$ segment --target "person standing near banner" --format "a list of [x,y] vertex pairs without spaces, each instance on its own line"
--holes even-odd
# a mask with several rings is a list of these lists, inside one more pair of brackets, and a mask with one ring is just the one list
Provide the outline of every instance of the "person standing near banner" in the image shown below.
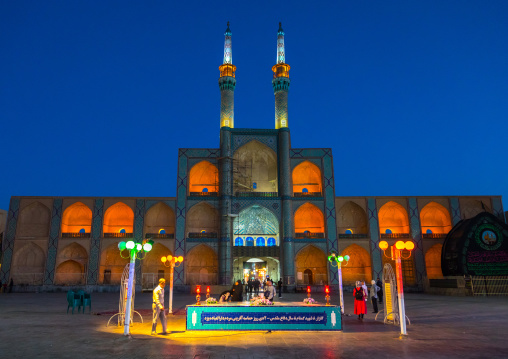
[[376,281],[376,285],[379,287],[378,296],[378,303],[382,304],[383,302],[383,284],[379,277],[378,277]]
[[153,294],[153,299],[152,310],[153,308],[152,328],[151,335],[157,335],[156,331],[157,321],[158,317],[160,319],[163,331],[162,333],[163,335],[167,334],[167,325],[165,312],[164,305],[164,296],[165,278],[160,278],[159,281],[159,285],[154,289]]
[[357,281],[355,287],[353,291],[353,295],[355,299],[354,304],[354,314],[358,315],[358,320],[362,320],[364,316],[365,313],[366,315],[365,304],[365,300],[364,291],[361,285],[361,281]]
[[378,303],[377,303],[379,287],[376,285],[376,281],[374,280],[371,281],[370,294],[371,300],[373,307],[373,313],[378,313]]

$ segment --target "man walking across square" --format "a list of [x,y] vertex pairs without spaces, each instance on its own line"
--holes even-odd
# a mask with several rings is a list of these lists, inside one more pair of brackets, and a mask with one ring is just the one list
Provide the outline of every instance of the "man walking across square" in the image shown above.
[[153,311],[152,328],[151,335],[157,335],[156,331],[157,321],[158,317],[160,319],[163,331],[162,333],[163,335],[167,334],[167,325],[165,312],[164,307],[164,296],[165,278],[160,278],[159,281],[159,285],[154,289],[153,294],[153,302],[152,307]]

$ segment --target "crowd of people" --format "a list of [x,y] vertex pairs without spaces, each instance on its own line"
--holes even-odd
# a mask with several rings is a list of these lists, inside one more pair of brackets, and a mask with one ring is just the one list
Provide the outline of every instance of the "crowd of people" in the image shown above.
[[378,313],[378,303],[382,303],[383,297],[382,282],[378,277],[377,280],[372,280],[370,288],[367,287],[364,280],[360,281],[356,281],[354,291],[353,289],[354,303],[354,314],[358,315],[358,320],[363,320],[364,316],[368,312],[367,306],[368,298],[370,298],[372,303],[373,311],[372,313]]
[[237,280],[231,289],[220,294],[219,302],[233,301],[232,302],[244,300],[243,295],[245,286],[245,293],[247,296],[252,295],[258,296],[260,293],[260,289],[263,294],[264,298],[268,299],[272,302],[278,291],[279,294],[279,298],[282,298],[281,293],[282,285],[282,281],[280,278],[277,284],[277,291],[275,288],[272,280],[268,278],[262,282],[256,278],[252,278],[247,281],[243,280]]

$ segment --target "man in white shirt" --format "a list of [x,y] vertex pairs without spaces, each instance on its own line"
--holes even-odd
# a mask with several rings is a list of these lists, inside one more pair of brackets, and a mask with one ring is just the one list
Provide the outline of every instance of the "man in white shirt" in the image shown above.
[[152,328],[151,335],[156,335],[157,318],[160,318],[161,323],[163,331],[162,333],[163,335],[167,334],[167,325],[165,312],[164,307],[164,296],[165,278],[161,278],[159,281],[159,285],[154,289],[153,294],[153,302],[152,307],[153,311]]

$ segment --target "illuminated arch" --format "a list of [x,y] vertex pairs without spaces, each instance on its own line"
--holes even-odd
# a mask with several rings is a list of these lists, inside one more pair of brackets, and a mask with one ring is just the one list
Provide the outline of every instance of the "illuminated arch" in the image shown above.
[[436,279],[443,278],[442,267],[441,269],[441,264],[442,244],[435,244],[426,252],[425,257],[427,276],[430,279]]
[[81,202],[77,202],[66,208],[62,216],[61,233],[79,233],[81,229],[84,229],[84,233],[91,233],[92,213],[90,208]]
[[212,285],[217,284],[218,264],[218,260],[217,255],[212,248],[204,244],[200,244],[192,249],[188,252],[184,261],[186,277],[186,285],[193,285],[198,284],[205,285]]
[[366,212],[357,204],[351,201],[348,201],[341,207],[337,213],[337,227],[338,233],[345,233],[349,230],[354,234],[368,234],[368,222]]
[[189,172],[189,193],[194,192],[213,192],[217,193],[219,190],[219,180],[218,171],[217,167],[208,161],[204,160],[194,165]]
[[295,193],[300,193],[304,192],[318,193],[322,193],[322,185],[321,172],[318,166],[308,161],[304,161],[295,167],[292,173],[293,191]]
[[252,140],[235,151],[233,164],[234,170],[233,174],[234,192],[278,192],[277,175],[277,156],[275,152],[267,146],[255,140]]
[[186,216],[186,233],[201,233],[203,230],[207,233],[218,233],[219,225],[219,215],[217,210],[209,204],[205,202],[201,202],[191,207]]
[[129,206],[121,202],[118,202],[107,209],[104,215],[103,233],[119,233],[123,228],[125,231],[125,233],[133,233],[134,212]]
[[325,233],[324,222],[324,216],[322,212],[319,208],[314,205],[310,203],[306,203],[301,205],[295,213],[294,217],[295,233],[303,233],[307,231],[313,233]]
[[[295,257],[295,266],[297,274],[297,284],[314,284],[319,285],[328,283],[327,270],[327,258],[324,252],[320,249],[313,245],[307,245],[298,252]],[[309,270],[312,272],[312,283],[310,283]],[[307,272],[307,276],[305,276],[306,270]],[[302,275],[298,275],[298,273],[302,273]]]
[[406,209],[402,206],[394,201],[390,201],[385,204],[379,209],[378,214],[380,230],[380,233],[386,233],[386,229],[391,230],[392,233],[409,233],[409,224],[408,215]]
[[422,231],[422,233],[436,233],[445,234],[449,232],[452,227],[450,215],[447,209],[443,206],[435,202],[431,202],[424,206],[420,212],[420,216]]
[[158,202],[158,203],[152,206],[146,213],[144,219],[144,233],[152,233],[156,234],[158,233],[171,234],[175,234],[175,215],[173,210],[169,206],[162,202]]
[[17,235],[24,237],[47,237],[49,234],[49,229],[51,217],[51,213],[48,207],[39,202],[35,202],[20,210]]
[[[129,262],[128,252],[126,249],[122,255],[126,258],[122,258],[120,251],[118,249],[118,243],[114,243],[109,246],[102,251],[100,260],[99,275],[99,283],[104,284],[119,284],[125,267]],[[106,271],[111,274],[105,276]]]
[[342,269],[343,283],[345,284],[354,285],[355,281],[361,280],[365,280],[367,285],[369,285],[369,283],[372,279],[372,274],[371,259],[369,253],[363,248],[356,244],[352,244],[344,249],[341,254],[342,256],[349,255],[350,259],[346,265],[342,265]]

